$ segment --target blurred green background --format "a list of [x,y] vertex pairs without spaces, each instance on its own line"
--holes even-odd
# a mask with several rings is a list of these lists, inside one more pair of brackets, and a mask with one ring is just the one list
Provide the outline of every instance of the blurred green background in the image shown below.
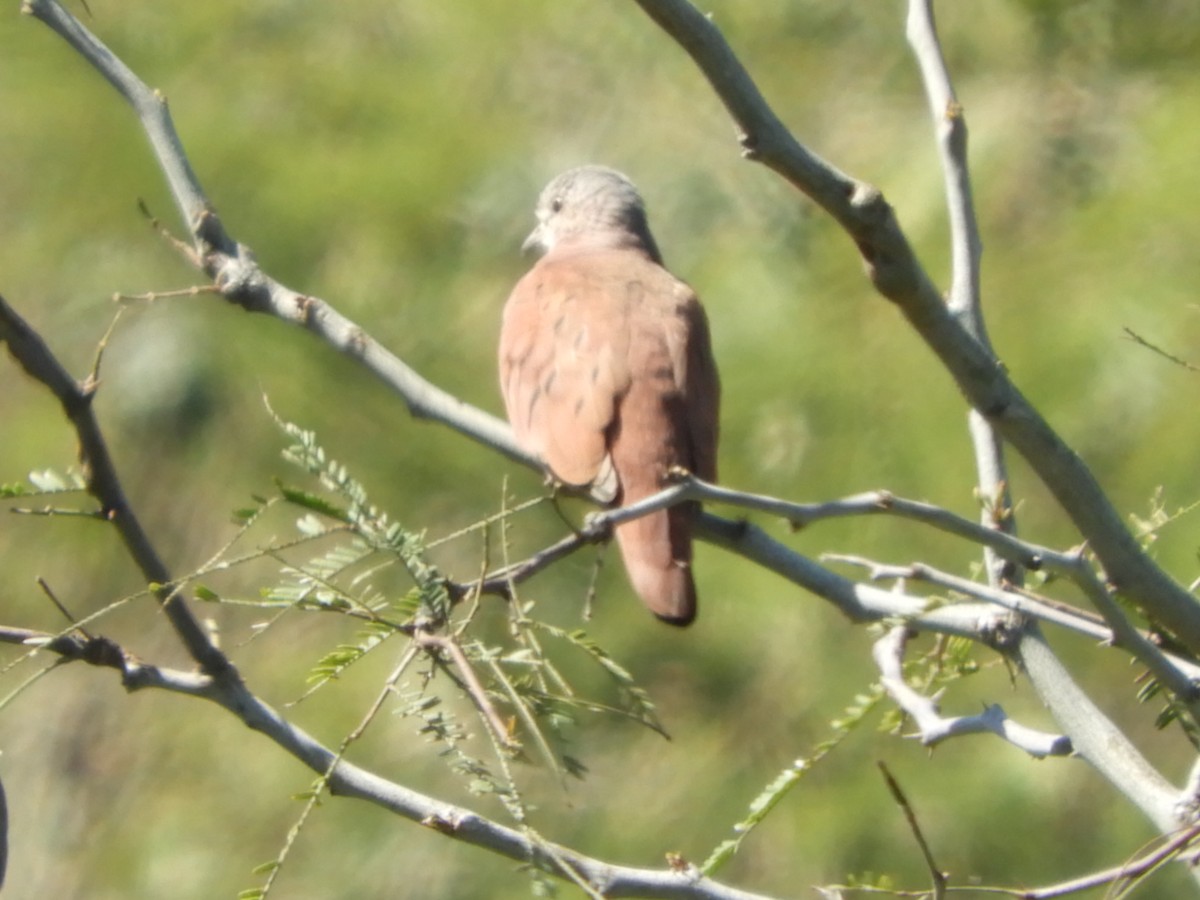
[[[722,478],[730,486],[811,501],[881,487],[973,515],[973,470],[960,395],[890,305],[871,293],[850,242],[770,172],[740,160],[729,121],[692,64],[634,5],[581,0],[195,3],[91,3],[90,27],[147,82],[166,93],[192,163],[228,228],[284,284],[328,300],[438,385],[498,413],[494,350],[503,299],[527,264],[518,253],[539,187],[561,169],[590,160],[623,168],[641,187],[669,266],[695,286],[709,309],[724,386]],[[983,238],[985,299],[993,341],[1017,382],[1091,465],[1121,511],[1146,515],[1157,488],[1169,512],[1200,497],[1193,376],[1122,337],[1124,327],[1198,362],[1200,8],[1181,0],[1139,3],[982,0],[939,8],[946,53],[967,115]],[[443,536],[497,509],[505,477],[520,498],[537,492],[537,478],[438,426],[411,421],[400,402],[359,369],[296,329],[204,296],[134,307],[110,340],[97,407],[134,504],[176,573],[197,568],[234,534],[228,514],[286,470],[262,394],[282,416],[309,427],[400,520]],[[590,632],[652,692],[672,741],[611,718],[584,719],[574,749],[592,772],[568,790],[524,767],[542,834],[614,862],[659,866],[668,850],[701,861],[774,774],[832,734],[829,724],[874,677],[868,632],[781,580],[706,546],[697,561],[703,614],[686,633],[655,624],[632,597],[612,555]],[[2,711],[0,765],[12,815],[8,898],[216,898],[259,883],[251,868],[277,854],[311,774],[217,708],[153,691],[126,696],[112,674],[73,665],[50,674]],[[875,729],[877,714],[795,790],[722,875],[743,887],[790,897],[867,870],[924,886],[921,859],[873,764],[884,759],[910,795],[941,865],[957,879],[1034,884],[1120,863],[1154,832],[1080,761],[1035,762],[988,738],[959,739],[933,752]],[[173,206],[135,118],[106,83],[13,1],[0,17],[0,290],[81,376],[115,312],[111,295],[185,287],[198,279],[137,213],[138,198],[177,230]],[[785,122],[817,153],[884,190],[935,279],[948,281],[941,174],[921,86],[903,37],[903,4],[711,2],[709,8]],[[352,801],[329,800],[304,832],[277,888],[280,898],[527,897],[530,883],[513,865]],[[85,520],[0,517],[3,623],[56,630],[62,623],[33,582],[40,574],[78,616],[139,589],[138,577],[110,531]],[[253,688],[277,706],[297,698],[311,663],[352,629],[300,617],[246,646],[257,613],[205,606]],[[5,358],[0,364],[0,482],[74,463],[74,442],[53,400]],[[978,556],[968,547],[904,523],[873,519],[825,524],[793,536],[775,521],[760,523],[803,553],[853,552],[896,563],[919,559],[965,573]],[[1137,705],[1124,658],[1053,634],[1081,681],[1178,784],[1192,755],[1178,733],[1153,731],[1155,709]],[[498,802],[469,796],[407,720],[384,718],[354,757],[401,782],[503,819]],[[388,669],[382,658],[290,713],[331,745],[358,721]],[[998,701],[1029,725],[1054,729],[1029,689],[984,652],[985,670],[947,695],[947,714]],[[186,664],[160,616],[142,599],[96,626],[151,662]],[[1023,535],[1059,547],[1077,539],[1023,464],[1013,461]],[[526,588],[562,623],[576,625],[592,559],[580,555]],[[1156,542],[1159,560],[1185,583],[1196,577],[1195,518],[1184,517]],[[544,508],[518,519],[517,546],[528,551],[562,529]],[[437,560],[460,579],[478,571],[480,547],[471,539],[443,548]],[[217,586],[231,595],[253,596],[265,572],[237,571]],[[1161,898],[1192,890],[1171,874],[1146,891]],[[8,671],[3,695],[35,669]]]

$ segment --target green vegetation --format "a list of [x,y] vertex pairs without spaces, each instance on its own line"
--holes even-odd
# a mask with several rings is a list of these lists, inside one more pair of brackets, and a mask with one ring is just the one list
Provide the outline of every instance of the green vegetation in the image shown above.
[[[228,229],[285,285],[326,299],[431,380],[471,403],[500,412],[494,351],[503,299],[526,265],[518,253],[540,185],[567,165],[599,161],[625,170],[641,186],[665,258],[706,301],[724,386],[722,480],[731,487],[810,501],[881,487],[974,516],[973,468],[959,393],[894,309],[873,293],[845,236],[770,172],[741,160],[725,114],[689,60],[632,4],[557,2],[130,3],[93,9],[88,25],[168,100],[192,162]],[[522,812],[541,835],[613,862],[660,866],[671,852],[700,865],[766,804],[774,807],[720,866],[721,880],[781,896],[809,896],[809,885],[873,881],[925,888],[925,864],[874,762],[884,759],[912,802],[939,863],[960,880],[1031,885],[1121,863],[1155,830],[1078,760],[1035,762],[991,737],[956,739],[929,754],[873,698],[872,635],[780,579],[711,547],[698,547],[699,622],[684,633],[654,623],[628,589],[613,551],[598,574],[594,618],[580,621],[596,558],[586,550],[521,589],[549,621],[565,679],[630,714],[574,710],[545,744],[588,771],[578,780],[542,763],[538,746],[512,765]],[[1197,376],[1126,338],[1124,327],[1178,356],[1200,363],[1199,189],[1200,15],[1191,3],[981,2],[939,8],[945,50],[967,118],[984,252],[984,300],[993,342],[1017,383],[1088,462],[1119,508],[1148,521],[1200,498],[1200,420],[1190,410]],[[128,302],[103,358],[97,407],[133,504],[175,573],[198,571],[251,520],[250,547],[296,538],[296,509],[259,520],[260,498],[299,479],[271,413],[312,431],[386,515],[412,529],[408,558],[470,583],[485,558],[477,522],[539,494],[539,478],[438,426],[417,422],[369,375],[298,330],[205,295]],[[75,664],[51,673],[4,706],[0,765],[13,823],[7,897],[227,898],[262,881],[251,869],[277,857],[313,788],[312,774],[214,706],[151,690],[126,696],[113,675]],[[0,25],[0,291],[82,377],[117,308],[110,296],[186,288],[199,278],[138,213],[139,199],[178,234],[173,205],[134,118],[111,88],[14,3]],[[900,5],[807,3],[712,5],[712,13],[785,121],[817,153],[884,190],[934,278],[949,270],[941,174]],[[279,708],[306,695],[314,669],[334,680],[286,712],[334,748],[362,721],[397,657],[361,620],[289,613],[258,638],[263,585],[278,585],[279,562],[269,557],[202,578],[205,614],[254,690]],[[354,802],[321,796],[290,852],[272,896],[307,899],[528,897],[531,881],[512,864]],[[65,623],[34,582],[40,575],[77,618],[131,597],[91,627],[152,662],[188,664],[112,532],[85,517],[0,517],[0,623],[58,631]],[[402,782],[511,824],[513,800],[497,790],[472,793],[462,761],[489,752],[468,700],[445,684],[441,710],[476,736],[467,748],[403,696],[347,751],[351,759]],[[0,483],[69,488],[76,446],[56,402],[3,358],[0,362]],[[836,520],[790,535],[781,523],[760,522],[803,553],[842,552],[969,572],[974,548],[900,521]],[[1182,735],[1154,733],[1161,702],[1139,705],[1134,668],[1080,640],[1051,637],[1096,699],[1178,784],[1194,754]],[[1029,726],[1054,729],[1032,692],[986,651],[947,689],[946,712],[969,714],[994,701]],[[1061,548],[1078,538],[1015,458],[1013,485],[1022,535]],[[1197,575],[1196,519],[1183,515],[1156,534],[1156,558],[1184,584]],[[511,554],[528,554],[563,533],[561,519],[544,503],[510,519]],[[402,602],[414,582],[385,574],[328,603]],[[480,660],[511,628],[500,601],[486,598],[478,611]],[[49,660],[6,671],[2,697]],[[71,493],[4,504],[72,508]],[[1187,882],[1167,872],[1154,897]]]

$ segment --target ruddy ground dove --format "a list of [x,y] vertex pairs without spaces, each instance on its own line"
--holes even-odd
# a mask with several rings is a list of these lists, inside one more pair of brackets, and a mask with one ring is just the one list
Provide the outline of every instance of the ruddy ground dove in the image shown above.
[[[592,493],[616,505],[630,505],[663,489],[668,471],[679,466],[710,482],[716,479],[719,387],[706,316],[693,290],[666,270],[648,226],[643,200],[627,177],[609,168],[585,165],[558,176],[541,192],[536,211],[538,223],[524,245],[544,254],[515,287],[504,310],[499,352],[501,388],[517,441],[542,459],[554,477],[571,486],[590,486]],[[697,604],[692,569],[692,521],[697,508],[689,502],[617,526],[616,535],[631,583],[650,610],[664,621],[684,626],[694,619]]]

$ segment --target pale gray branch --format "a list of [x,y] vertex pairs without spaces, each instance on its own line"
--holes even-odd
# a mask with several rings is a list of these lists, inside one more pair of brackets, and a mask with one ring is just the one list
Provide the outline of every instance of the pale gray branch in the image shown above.
[[685,475],[681,483],[646,500],[638,507],[655,508],[688,498],[767,512],[784,518],[796,527],[806,527],[824,519],[864,515],[890,515],[922,523],[987,547],[1002,557],[1028,570],[1045,570],[1071,579],[1100,611],[1107,628],[1092,614],[1060,604],[1053,604],[1012,590],[1012,585],[985,586],[917,564],[890,568],[849,556],[827,554],[824,559],[851,562],[869,567],[873,578],[919,578],[965,593],[1128,650],[1199,715],[1196,680],[1200,678],[1200,665],[1173,654],[1164,653],[1151,639],[1132,625],[1080,551],[1064,552],[1033,544],[928,503],[901,498],[885,491],[869,492],[824,502],[801,504],[713,485]]
[[61,405],[78,438],[80,460],[88,492],[96,501],[103,519],[114,526],[130,556],[142,572],[175,632],[194,660],[210,675],[224,674],[236,679],[236,674],[226,657],[211,641],[191,612],[181,594],[169,587],[172,581],[169,571],[134,512],[122,485],[93,409],[96,386],[96,372],[80,383],[73,378],[38,334],[0,296],[0,341],[6,345],[9,353],[27,374],[48,388]]
[[1193,716],[1200,722],[1200,698],[1196,684],[1200,676],[1200,667],[1165,652],[1149,637],[1131,623],[1108,586],[1102,583],[1081,553],[1074,558],[1076,572],[1072,579],[1080,586],[1111,629],[1110,642],[1131,652],[1169,690],[1187,705]]
[[41,20],[63,38],[121,93],[133,108],[146,133],[196,248],[191,260],[211,277],[223,296],[251,311],[265,313],[310,331],[331,346],[357,360],[402,397],[413,417],[436,420],[530,467],[540,469],[541,463],[517,445],[506,422],[466,403],[427,381],[353,322],[321,299],[301,294],[277,282],[261,270],[249,249],[228,236],[187,160],[163,96],[146,85],[100,41],[55,0],[26,0],[22,10]]
[[989,705],[977,716],[942,717],[937,696],[927,697],[909,685],[903,676],[903,660],[908,638],[912,633],[907,626],[896,626],[873,644],[873,656],[881,673],[881,684],[901,709],[909,715],[918,729],[921,742],[929,747],[950,738],[967,734],[992,733],[1011,743],[1035,758],[1070,755],[1071,741],[1065,736],[1041,732],[1012,721],[998,704]]
[[[1011,610],[1034,612],[1077,632],[1108,642],[1113,634],[1081,610],[1042,608],[1018,595],[1006,595],[1012,602],[998,604],[1003,610],[972,604],[934,607],[929,600],[897,590],[883,590],[848,579],[776,540],[756,525],[702,513],[697,519],[697,536],[766,568],[832,604],[854,622],[869,622],[901,617],[911,628],[964,637],[995,647],[1010,630]],[[552,563],[610,534],[612,526],[688,500],[715,500],[778,513],[814,513],[810,522],[826,513],[842,515],[873,512],[874,498],[891,496],[885,493],[860,495],[826,504],[794,504],[760,495],[746,494],[713,485],[682,475],[683,480],[633,505],[589,514],[582,528],[525,560],[488,574],[480,583],[456,588],[463,594],[469,588],[508,597],[510,584],[523,582]],[[955,520],[970,535],[991,541],[1015,541],[1002,534],[941,510],[942,525]],[[1019,552],[1034,555],[1039,550],[1023,544]],[[930,507],[913,518],[930,513],[936,508]]]
[[[871,580],[918,580],[991,603],[1033,619],[1053,624],[1130,652],[1185,703],[1194,714],[1200,714],[1200,705],[1196,700],[1196,684],[1200,677],[1200,663],[1164,652],[1145,635],[1130,625],[1110,597],[1102,601],[1113,606],[1114,620],[1120,622],[1120,628],[1107,627],[1090,615],[1066,605],[1050,601],[1027,592],[989,586],[942,571],[923,563],[901,565],[885,564],[848,554],[824,554],[822,560],[842,562],[868,569]],[[1103,592],[1103,586],[1097,583],[1096,589]]]
[[886,515],[918,522],[984,546],[1025,569],[1037,570],[1045,569],[1069,577],[1075,577],[1076,568],[1073,556],[1022,540],[983,524],[977,523],[932,504],[899,497],[886,490],[870,491],[832,500],[809,503],[798,503],[764,495],[749,493],[704,482],[689,476],[684,480],[689,498],[755,510],[782,517],[798,529],[826,519],[867,515]]
[[973,202],[967,150],[968,134],[964,110],[954,91],[937,34],[932,0],[909,0],[906,34],[920,69],[935,130],[945,183],[950,232],[952,273],[948,304],[984,346],[989,346],[983,326],[980,266],[983,248]]
[[771,571],[831,602],[852,621],[859,622],[900,619],[914,628],[969,638],[993,646],[1007,633],[1011,613],[984,605],[964,604],[935,607],[927,599],[913,596],[900,591],[889,591],[860,583],[840,575],[771,538],[760,528],[750,523],[734,523],[703,512],[700,517],[704,525],[702,537]]
[[[691,55],[737,122],[746,154],[775,170],[829,213],[854,240],[876,289],[896,305],[945,366],[975,411],[972,420],[985,493],[994,498],[992,527],[1004,527],[1009,510],[997,432],[1023,455],[1074,522],[1103,568],[1105,579],[1172,631],[1190,650],[1200,652],[1200,605],[1145,554],[1084,464],[1014,386],[988,346],[979,311],[979,246],[965,157],[966,128],[938,49],[929,4],[913,0],[909,31],[937,120],[948,191],[955,270],[949,306],[918,260],[879,190],[844,174],[799,143],[778,119],[713,23],[684,0],[637,0],[640,6]],[[539,462],[516,445],[507,424],[430,384],[329,304],[282,286],[259,268],[250,251],[226,233],[189,165],[163,97],[145,84],[55,0],[27,0],[22,8],[52,28],[122,94],[139,117],[193,241],[193,260],[231,302],[303,327],[360,362],[403,397],[412,415],[440,421],[532,468]],[[1007,648],[1016,633],[1017,653],[1036,688],[1079,751],[1167,833],[1179,824],[1180,797],[1075,685],[1032,624],[1013,613],[979,603],[932,608],[928,600],[852,581],[772,540],[755,526],[701,515],[700,535],[769,568],[834,603],[854,621],[900,618],[914,627],[967,636]],[[543,850],[526,835],[339,761],[329,778],[333,793],[365,799],[454,837],[524,862],[543,858]],[[225,678],[192,677],[144,666],[126,666],[126,678],[132,687],[153,686],[214,700],[319,773],[328,771],[336,755],[254,696],[232,672]],[[752,896],[682,872],[613,867],[563,847],[552,847],[553,854],[607,896],[748,898]],[[1084,586],[1109,621],[1110,633],[1169,676],[1172,667],[1150,652],[1116,609],[1107,587],[1089,571],[1096,585]],[[996,552],[1024,559],[1031,546],[1002,535],[986,540],[971,536]],[[182,618],[175,625],[199,659],[206,649]],[[984,714],[968,726],[1005,731],[1004,720]],[[73,417],[86,408],[91,393],[78,391],[67,410]],[[675,503],[691,488],[654,501]],[[1174,681],[1175,687],[1190,699],[1191,685]],[[950,531],[961,527],[936,516]]]
[[[84,638],[0,627],[0,641],[41,647],[69,661],[79,659],[120,671],[125,688],[132,690],[155,688],[211,701],[231,712],[251,729],[260,732],[319,775],[332,769],[328,783],[331,793],[369,802],[462,842],[481,847],[523,864],[536,861],[550,871],[566,876],[561,866],[567,866],[604,897],[696,898],[700,900],[768,900],[764,896],[732,888],[700,876],[695,870],[648,869],[610,864],[564,846],[535,840],[523,832],[500,824],[466,808],[441,801],[388,780],[343,759],[253,694],[242,682],[145,664],[107,638]],[[89,653],[87,646],[99,646],[103,651]]]
[[1183,824],[1178,817],[1179,793],[1155,770],[1117,727],[1076,684],[1034,625],[1018,641],[1017,655],[1033,685],[1059,725],[1070,738],[1075,751],[1092,765],[1165,834],[1173,832]]
[[777,172],[831,215],[856,243],[874,287],[892,301],[938,357],[974,409],[1025,458],[1075,524],[1104,568],[1106,579],[1179,637],[1194,652],[1200,652],[1200,605],[1188,591],[1157,566],[1136,541],[1084,462],[1058,435],[1013,384],[1001,364],[946,305],[939,290],[921,266],[887,202],[877,189],[847,176],[800,144],[776,116],[713,22],[685,0],[636,0],[639,6],[691,56],[737,123],[747,154]]
[[1119,889],[1126,883],[1132,884],[1135,879],[1152,872],[1165,862],[1177,857],[1195,859],[1192,852],[1184,853],[1200,832],[1200,828],[1193,826],[1178,832],[1160,846],[1138,858],[1127,861],[1118,866],[1056,884],[1037,888],[1012,889],[1004,892],[1022,900],[1055,900],[1111,884],[1106,896],[1117,897],[1126,895]]
[[[947,300],[948,308],[983,347],[991,352],[982,309],[981,272],[982,243],[973,202],[967,150],[967,127],[963,108],[956,97],[937,34],[932,0],[909,0],[906,34],[921,71],[935,130],[945,183],[949,222],[952,266],[951,284]],[[1003,445],[993,426],[975,409],[969,410],[968,428],[974,450],[980,495],[987,499],[982,514],[984,524],[1004,533],[1017,534]],[[990,584],[998,588],[1003,582],[1020,583],[1023,579],[1019,568],[1002,560],[992,548],[985,548],[984,557]]]

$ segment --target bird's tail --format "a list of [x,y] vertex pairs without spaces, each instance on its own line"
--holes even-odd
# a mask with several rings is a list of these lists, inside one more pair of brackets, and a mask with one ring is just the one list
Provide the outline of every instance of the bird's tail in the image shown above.
[[[664,622],[681,626],[691,624],[697,612],[697,596],[691,568],[692,552],[692,520],[695,514],[695,504],[685,503],[624,523],[616,528],[616,536],[629,578],[635,590],[649,609]],[[627,497],[625,502],[633,502],[639,498]]]

